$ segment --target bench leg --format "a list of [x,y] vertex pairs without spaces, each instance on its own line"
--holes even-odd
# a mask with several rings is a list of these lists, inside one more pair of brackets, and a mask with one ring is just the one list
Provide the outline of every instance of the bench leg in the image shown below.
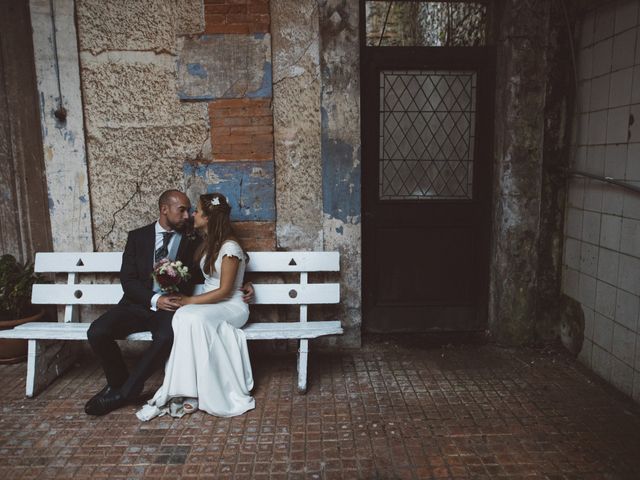
[[50,340],[28,340],[28,355],[26,389],[26,397],[32,397],[41,392],[52,382],[72,365],[76,358],[78,347],[74,342]]
[[308,339],[302,339],[299,346],[297,367],[298,373],[298,394],[305,394],[307,390],[307,367],[308,363],[309,343]]

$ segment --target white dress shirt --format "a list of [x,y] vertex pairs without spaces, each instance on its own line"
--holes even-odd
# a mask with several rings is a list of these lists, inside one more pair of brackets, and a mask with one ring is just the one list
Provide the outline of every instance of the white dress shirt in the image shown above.
[[[174,232],[167,246],[170,258],[175,259],[181,238],[182,238],[181,234],[172,230],[166,230],[160,225],[159,221],[156,221],[155,226],[155,245],[153,254],[155,257],[155,251],[161,247],[163,243],[163,234],[166,232]],[[157,311],[157,301],[163,293],[157,292],[151,299],[150,306],[151,310]]]

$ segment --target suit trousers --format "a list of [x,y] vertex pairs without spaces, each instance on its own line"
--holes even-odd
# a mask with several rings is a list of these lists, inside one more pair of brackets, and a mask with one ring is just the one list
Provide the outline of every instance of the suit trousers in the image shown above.
[[[99,360],[104,371],[109,386],[121,389],[122,396],[127,399],[132,399],[140,394],[143,390],[145,381],[157,370],[163,367],[170,354],[173,342],[173,332],[171,324],[174,312],[161,310],[153,311],[142,306],[133,304],[127,305],[120,304],[114,307],[93,322],[88,330],[87,334],[90,345]],[[124,361],[121,350],[116,341],[120,339],[125,339],[130,333],[150,331],[152,335],[152,342],[135,365],[130,374]]]

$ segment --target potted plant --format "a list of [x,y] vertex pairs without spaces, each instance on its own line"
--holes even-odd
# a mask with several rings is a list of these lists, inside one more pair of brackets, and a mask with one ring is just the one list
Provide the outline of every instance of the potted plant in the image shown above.
[[[33,272],[33,263],[20,264],[12,255],[5,254],[0,257],[0,330],[9,329],[28,322],[40,320],[44,315],[44,310],[36,308],[30,303],[33,284],[42,280],[42,276]],[[27,341],[15,339],[0,339],[0,363],[15,363],[25,359],[27,352]]]

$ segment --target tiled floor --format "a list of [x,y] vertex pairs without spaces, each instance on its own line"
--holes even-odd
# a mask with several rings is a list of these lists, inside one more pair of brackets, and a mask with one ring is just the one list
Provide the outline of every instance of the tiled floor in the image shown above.
[[[461,478],[640,479],[640,408],[597,380],[564,353],[551,350],[507,350],[489,346],[426,346],[414,338],[412,346],[400,341],[371,340],[363,349],[329,354],[311,353],[310,391],[302,397],[295,392],[295,358],[290,355],[253,355],[257,409],[243,416],[230,419],[215,418],[199,412],[179,420],[164,417],[140,424],[131,406],[101,418],[86,417],[81,408],[90,395],[102,386],[101,374],[95,362],[89,357],[32,401],[23,397],[25,364],[0,367],[0,478],[151,478],[324,479],[341,478],[386,479]],[[161,378],[154,377],[150,390]]]

